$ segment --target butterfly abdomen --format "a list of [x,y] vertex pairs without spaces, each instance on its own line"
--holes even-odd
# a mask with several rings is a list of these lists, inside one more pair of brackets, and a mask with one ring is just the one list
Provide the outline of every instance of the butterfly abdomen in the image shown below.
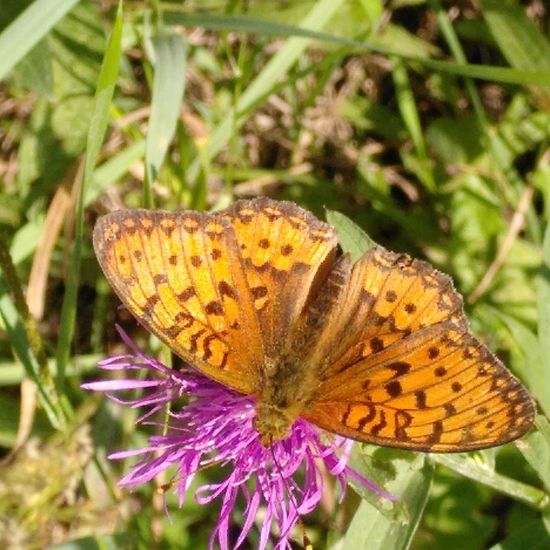
[[284,356],[275,361],[270,361],[265,369],[265,377],[257,398],[256,415],[254,423],[263,444],[267,445],[276,440],[284,439],[288,434],[291,427],[311,398],[316,387],[313,371],[304,368],[303,364],[294,356]]

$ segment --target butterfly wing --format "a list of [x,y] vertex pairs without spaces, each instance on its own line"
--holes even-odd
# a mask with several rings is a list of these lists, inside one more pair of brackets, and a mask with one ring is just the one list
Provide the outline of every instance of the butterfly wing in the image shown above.
[[216,380],[245,394],[256,392],[264,357],[259,325],[233,228],[228,220],[220,216],[193,212],[176,213],[142,210],[120,210],[99,218],[94,230],[94,248],[100,264],[108,280],[122,301],[142,324],[161,339],[186,361]]
[[94,231],[94,249],[104,273],[121,300],[140,321],[185,360],[216,380],[246,394],[258,394],[264,382],[266,365],[279,357],[297,318],[332,266],[337,242],[334,230],[294,204],[263,198],[236,202],[230,209],[214,214],[187,212],[174,213],[142,210],[127,210],[114,212],[99,219]]
[[320,384],[310,405],[302,413],[303,417],[325,429],[362,441],[407,449],[440,452],[466,451],[501,444],[519,437],[528,430],[533,421],[534,407],[525,389],[488,350],[469,333],[460,296],[454,291],[450,278],[434,270],[429,264],[374,247],[363,257],[344,278],[339,288],[338,300],[328,316],[314,352],[319,369]]
[[274,201],[268,198],[239,201],[221,214],[232,223],[237,238],[247,281],[258,317],[266,356],[274,360],[285,352],[284,346],[290,343],[289,333],[294,326],[311,296],[315,295],[321,282],[325,279],[334,263],[337,239],[333,229],[293,203]]

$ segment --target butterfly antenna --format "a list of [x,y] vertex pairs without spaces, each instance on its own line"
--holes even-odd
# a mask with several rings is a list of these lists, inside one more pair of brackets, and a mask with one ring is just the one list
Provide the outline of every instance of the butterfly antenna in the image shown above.
[[294,508],[298,517],[298,521],[302,534],[302,545],[304,550],[314,550],[312,543],[307,536],[305,523],[298,509],[298,505],[291,490],[292,489],[291,485],[284,476],[280,465],[277,460],[276,456],[273,449],[274,445],[273,437],[271,436],[269,446],[273,462],[278,473],[288,493],[290,503]]

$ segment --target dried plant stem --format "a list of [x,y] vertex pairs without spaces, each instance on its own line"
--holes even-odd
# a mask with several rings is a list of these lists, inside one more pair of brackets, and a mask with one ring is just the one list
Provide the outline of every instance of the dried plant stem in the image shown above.
[[512,218],[508,232],[496,256],[476,288],[472,291],[467,300],[468,304],[473,304],[487,289],[510,251],[513,244],[524,224],[525,216],[533,195],[533,187],[527,186],[522,193],[516,210]]

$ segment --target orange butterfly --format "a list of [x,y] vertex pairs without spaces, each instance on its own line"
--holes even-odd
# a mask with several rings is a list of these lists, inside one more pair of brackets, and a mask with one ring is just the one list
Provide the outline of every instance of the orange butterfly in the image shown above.
[[424,262],[375,246],[353,266],[347,253],[337,257],[337,241],[334,229],[292,203],[261,198],[236,202],[230,209],[215,213],[126,210],[114,212],[99,219],[94,231],[94,247],[104,273],[122,301],[139,320],[187,362],[215,380],[243,394],[253,395],[257,401],[255,425],[264,446],[285,437],[298,416],[324,429],[360,441],[413,450],[441,452],[467,451],[503,444],[523,435],[532,425],[535,409],[527,392],[494,355],[470,334],[459,297],[450,278]]

